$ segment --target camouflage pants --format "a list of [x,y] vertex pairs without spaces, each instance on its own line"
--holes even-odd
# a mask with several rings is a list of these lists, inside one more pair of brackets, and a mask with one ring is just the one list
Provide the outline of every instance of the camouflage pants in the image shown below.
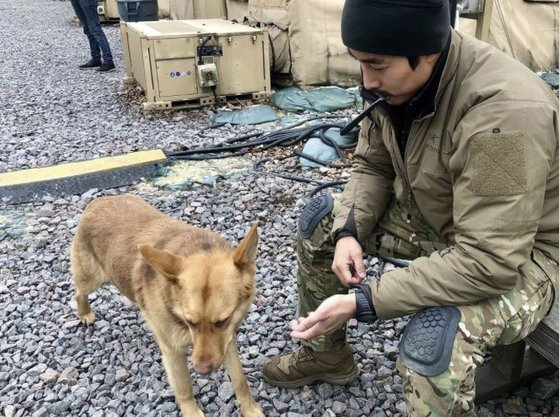
[[[433,377],[425,377],[404,366],[398,361],[397,366],[403,378],[404,394],[411,415],[420,417],[429,416],[474,416],[475,374],[477,367],[481,365],[487,350],[499,344],[511,344],[524,338],[533,330],[550,309],[554,297],[553,284],[559,283],[559,270],[556,264],[534,249],[533,259],[524,266],[516,287],[507,294],[470,305],[459,307],[461,319],[455,339],[449,368],[441,374]],[[299,306],[299,314],[304,316],[316,309],[325,298],[338,293],[347,293],[347,289],[342,286],[331,269],[334,251],[329,235],[338,205],[334,197],[334,208],[316,227],[309,239],[298,238],[297,247]],[[388,209],[366,246],[366,253],[399,258],[410,259],[443,249],[447,246],[421,219],[412,217],[406,210],[394,202]],[[340,328],[330,335],[320,337],[308,342],[315,350],[324,351],[338,348],[345,343],[345,328]]]

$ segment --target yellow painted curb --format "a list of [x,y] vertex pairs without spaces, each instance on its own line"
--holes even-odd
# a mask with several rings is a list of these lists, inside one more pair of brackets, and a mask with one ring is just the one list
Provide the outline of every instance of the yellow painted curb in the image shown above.
[[0,174],[0,187],[32,183],[42,181],[49,181],[64,178],[101,172],[124,168],[138,165],[161,162],[167,159],[162,150],[156,148],[156,150],[140,151],[118,156],[98,158],[92,160],[68,163],[48,167],[38,168],[34,168]]

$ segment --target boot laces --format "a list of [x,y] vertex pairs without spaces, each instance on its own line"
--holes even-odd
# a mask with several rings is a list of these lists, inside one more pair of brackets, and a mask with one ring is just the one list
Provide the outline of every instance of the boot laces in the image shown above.
[[290,363],[296,363],[301,361],[305,361],[314,358],[313,351],[310,347],[306,346],[303,346],[302,348],[298,350],[295,354],[291,356],[290,361]]

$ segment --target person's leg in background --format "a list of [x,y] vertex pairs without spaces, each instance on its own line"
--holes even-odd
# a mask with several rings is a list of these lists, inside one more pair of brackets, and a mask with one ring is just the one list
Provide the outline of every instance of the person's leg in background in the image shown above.
[[108,71],[114,69],[114,64],[111,50],[106,36],[100,24],[97,8],[98,3],[97,0],[77,0],[83,13],[87,28],[87,33],[84,27],[84,31],[88,37],[92,51],[92,57],[93,55],[93,49],[95,45],[93,41],[97,44],[97,48],[100,49],[102,58],[102,64],[98,69],[98,71]]
[[88,40],[90,48],[91,58],[88,62],[79,66],[81,68],[88,68],[99,67],[101,64],[101,54],[99,45],[95,37],[91,33],[89,29],[88,22],[85,12],[81,5],[81,0],[71,0],[71,4],[82,26],[84,34],[85,34]]

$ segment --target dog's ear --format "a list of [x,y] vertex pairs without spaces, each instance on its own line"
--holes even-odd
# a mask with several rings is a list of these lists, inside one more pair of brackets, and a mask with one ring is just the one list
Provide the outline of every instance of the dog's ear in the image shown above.
[[179,256],[173,255],[165,251],[159,250],[147,244],[138,245],[138,249],[148,264],[156,270],[174,282],[183,269],[183,258]]
[[235,250],[234,255],[234,263],[239,269],[243,269],[255,264],[258,241],[258,222],[255,222],[247,234],[243,239],[239,245]]

